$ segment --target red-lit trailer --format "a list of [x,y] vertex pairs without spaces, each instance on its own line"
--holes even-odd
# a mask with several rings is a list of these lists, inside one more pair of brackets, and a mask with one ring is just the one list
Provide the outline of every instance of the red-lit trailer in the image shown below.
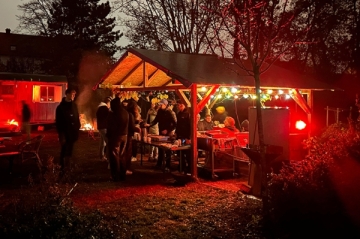
[[27,74],[0,72],[0,121],[5,122],[13,119],[17,121],[21,120],[22,101],[24,100],[29,106],[32,113],[31,123],[41,124],[42,123],[55,123],[55,109],[61,101],[67,86],[67,80],[65,76],[43,75]]

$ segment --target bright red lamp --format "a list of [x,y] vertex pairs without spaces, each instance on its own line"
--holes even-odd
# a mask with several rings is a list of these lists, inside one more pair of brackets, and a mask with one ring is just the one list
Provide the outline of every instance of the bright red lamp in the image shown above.
[[303,130],[306,126],[306,123],[304,121],[300,120],[298,120],[297,122],[296,120],[295,127],[295,128],[299,130]]

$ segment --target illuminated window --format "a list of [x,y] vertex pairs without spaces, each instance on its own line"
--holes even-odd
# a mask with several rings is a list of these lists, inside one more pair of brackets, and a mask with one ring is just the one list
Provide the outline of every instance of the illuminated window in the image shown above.
[[40,86],[40,101],[43,102],[53,102],[54,100],[54,87],[52,86]]
[[55,102],[61,102],[62,96],[62,86],[55,86],[57,85],[51,86],[40,85],[36,85],[34,86],[33,87],[33,102],[42,102],[46,103]]

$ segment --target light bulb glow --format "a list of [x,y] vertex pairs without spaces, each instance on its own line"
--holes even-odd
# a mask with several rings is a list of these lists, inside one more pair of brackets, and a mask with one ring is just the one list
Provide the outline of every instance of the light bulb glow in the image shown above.
[[237,91],[237,89],[235,88],[231,88],[231,92],[234,93],[238,92]]
[[283,94],[284,93],[283,90],[278,90],[279,95],[280,94]]
[[246,100],[249,96],[248,94],[244,94],[243,96]]
[[292,97],[290,95],[286,94],[285,99],[290,99]]
[[267,91],[268,94],[272,94],[273,92],[273,90],[269,89]]
[[222,88],[223,93],[224,92],[227,92],[229,90],[226,88]]
[[297,121],[296,121],[295,125],[296,129],[301,130],[302,130],[306,127],[306,123],[300,120],[299,120]]
[[202,86],[204,87],[201,87],[201,91],[204,92],[208,91],[207,90],[206,87]]

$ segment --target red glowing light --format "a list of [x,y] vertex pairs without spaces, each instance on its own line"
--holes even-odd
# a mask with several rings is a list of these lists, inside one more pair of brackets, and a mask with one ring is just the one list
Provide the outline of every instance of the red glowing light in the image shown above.
[[296,120],[295,128],[299,130],[303,130],[306,126],[306,123],[300,120],[298,120],[297,122]]

